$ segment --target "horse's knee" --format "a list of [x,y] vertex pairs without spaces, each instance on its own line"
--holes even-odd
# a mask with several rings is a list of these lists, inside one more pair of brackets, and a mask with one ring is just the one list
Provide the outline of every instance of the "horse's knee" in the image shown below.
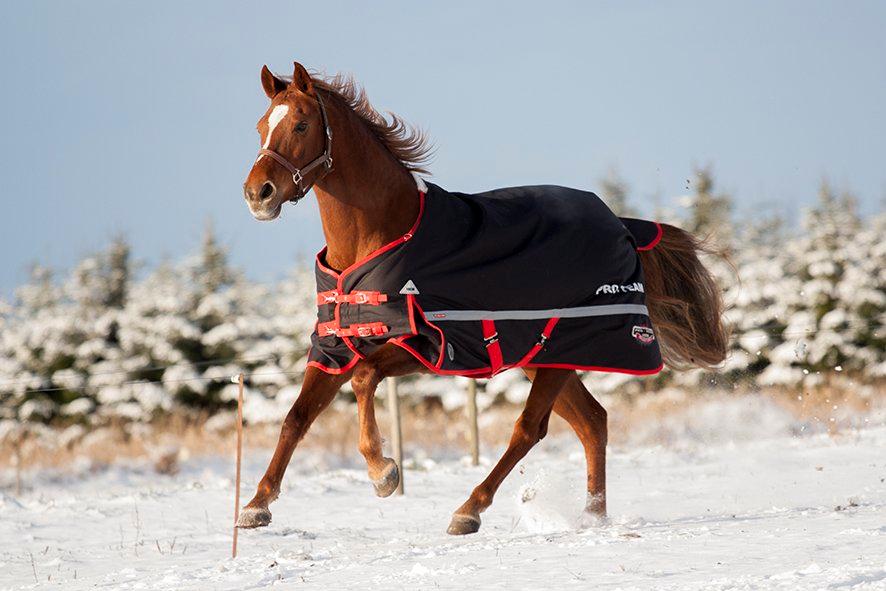
[[378,385],[383,377],[377,365],[371,361],[364,361],[357,365],[351,378],[351,384],[356,396],[360,397],[373,394]]

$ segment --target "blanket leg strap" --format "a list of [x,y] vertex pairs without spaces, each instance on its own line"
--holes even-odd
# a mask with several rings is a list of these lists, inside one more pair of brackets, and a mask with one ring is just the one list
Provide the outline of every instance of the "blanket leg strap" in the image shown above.
[[560,318],[550,318],[546,324],[542,332],[539,336],[539,340],[516,365],[516,367],[521,367],[529,364],[536,355],[542,350],[546,343],[559,319]]
[[502,354],[500,346],[498,334],[493,320],[481,320],[483,336],[490,362],[491,374],[495,374],[501,369],[503,362]]

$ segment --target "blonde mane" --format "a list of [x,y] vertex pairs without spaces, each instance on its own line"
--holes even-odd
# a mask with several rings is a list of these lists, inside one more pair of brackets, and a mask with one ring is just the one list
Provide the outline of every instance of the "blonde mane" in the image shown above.
[[429,174],[427,167],[433,152],[433,147],[424,131],[411,125],[394,113],[388,112],[386,117],[380,113],[372,106],[364,89],[349,75],[339,74],[327,76],[312,72],[311,77],[315,88],[335,97],[349,107],[395,158],[410,171]]

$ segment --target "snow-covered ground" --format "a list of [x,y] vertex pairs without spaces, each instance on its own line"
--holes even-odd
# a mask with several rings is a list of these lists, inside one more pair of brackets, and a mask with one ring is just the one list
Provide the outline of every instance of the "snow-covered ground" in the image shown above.
[[[507,479],[478,534],[456,539],[444,533],[450,514],[487,472],[489,466],[471,467],[454,457],[438,462],[414,457],[406,474],[406,497],[375,498],[358,458],[341,460],[297,451],[281,499],[272,506],[274,521],[268,529],[240,532],[240,557],[231,560],[232,464],[227,458],[193,460],[175,477],[158,476],[145,466],[129,465],[68,477],[43,472],[28,477],[28,490],[19,498],[0,492],[0,588],[125,589],[260,589],[275,585],[296,589],[597,589],[886,589],[886,427],[880,425],[851,429],[833,437],[822,434],[795,436],[787,425],[775,426],[768,437],[709,438],[688,435],[669,446],[629,446],[609,451],[610,525],[585,529],[577,527],[583,500],[584,462],[577,442],[568,436],[543,441]],[[244,496],[248,498],[267,459],[267,451],[251,451],[245,466]]]

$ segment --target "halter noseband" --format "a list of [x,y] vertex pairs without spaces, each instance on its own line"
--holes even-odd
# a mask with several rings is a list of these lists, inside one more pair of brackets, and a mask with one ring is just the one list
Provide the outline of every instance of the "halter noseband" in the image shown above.
[[[333,166],[332,151],[332,134],[325,108],[319,92],[316,96],[319,105],[326,138],[324,152],[318,157],[300,169],[294,165],[279,153],[269,149],[262,149],[258,151],[259,157],[266,154],[289,171],[296,186],[296,196],[289,200],[294,203],[301,199],[311,188],[315,182],[330,172]],[[319,165],[325,165],[325,171],[308,185],[302,186],[306,175]]]

